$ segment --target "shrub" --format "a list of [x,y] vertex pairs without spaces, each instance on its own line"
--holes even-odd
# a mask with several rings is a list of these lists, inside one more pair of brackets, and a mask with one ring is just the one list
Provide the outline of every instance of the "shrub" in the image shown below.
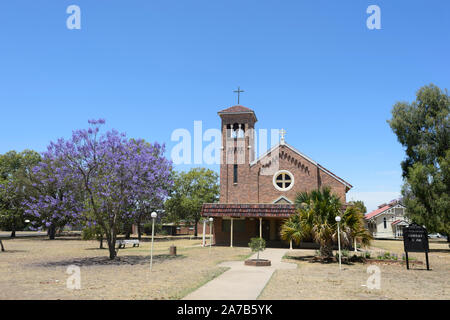
[[92,226],[90,227],[85,227],[82,231],[82,240],[100,240],[103,233],[100,226]]
[[[148,222],[143,225],[143,232],[147,235],[151,235],[152,233],[152,222]],[[155,234],[160,233],[162,230],[162,224],[158,223],[155,222],[154,230]]]
[[266,243],[264,239],[262,238],[256,237],[250,239],[250,243],[248,244],[252,251],[253,252],[257,252],[257,259],[259,259],[259,252],[265,250]]

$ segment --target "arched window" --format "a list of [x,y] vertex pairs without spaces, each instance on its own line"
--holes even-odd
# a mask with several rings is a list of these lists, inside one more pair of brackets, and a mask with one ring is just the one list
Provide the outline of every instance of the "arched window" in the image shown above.
[[387,227],[387,221],[385,216],[383,219],[384,229],[388,228]]

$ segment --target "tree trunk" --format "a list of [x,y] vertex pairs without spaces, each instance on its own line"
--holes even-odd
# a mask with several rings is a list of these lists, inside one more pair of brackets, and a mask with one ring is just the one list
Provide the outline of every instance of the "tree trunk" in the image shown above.
[[1,250],[3,253],[5,250],[2,242],[0,238],[0,242]]
[[141,232],[142,234],[141,227],[141,217],[139,217],[137,221],[137,226],[138,236],[138,240],[141,241]]
[[12,227],[11,236],[9,237],[14,238],[16,237],[16,230],[14,218],[13,216]]
[[56,226],[53,224],[51,224],[48,230],[48,235],[50,240],[54,240],[55,239],[56,231]]
[[100,243],[100,247],[98,248],[102,249],[104,248],[103,245],[103,233],[100,237],[99,241]]
[[108,242],[109,255],[109,259],[112,260],[117,256],[117,254],[115,246],[115,240],[111,239],[111,237],[110,237],[107,242]]
[[198,221],[200,221],[196,219],[195,221],[194,232],[194,236],[197,237],[198,235]]

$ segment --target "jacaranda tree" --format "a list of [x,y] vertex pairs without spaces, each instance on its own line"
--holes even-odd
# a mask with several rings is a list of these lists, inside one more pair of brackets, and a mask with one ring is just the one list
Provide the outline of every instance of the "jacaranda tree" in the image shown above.
[[104,232],[109,250],[109,258],[114,259],[117,254],[115,247],[119,226],[133,219],[138,212],[138,208],[136,204],[144,198],[153,199],[156,195],[162,198],[166,197],[172,182],[170,178],[171,162],[164,157],[164,145],[147,143],[143,140],[128,139],[124,133],[118,133],[115,129],[100,135],[100,126],[106,122],[102,119],[89,121],[90,129],[75,130],[69,140],[60,139],[56,142],[52,142],[43,156],[47,162],[57,164],[60,170],[54,170],[53,177],[60,185],[64,185],[68,178],[73,179],[73,185],[78,186],[83,194],[83,207],[79,209],[79,198],[68,196],[62,198],[61,208],[73,208],[77,210],[66,210],[64,214],[78,220],[86,220],[90,223],[100,226]]
[[48,229],[48,235],[50,240],[56,239],[55,238],[57,228],[62,228],[67,225],[78,223],[85,209],[84,204],[84,197],[82,181],[80,180],[78,175],[74,175],[67,167],[63,166],[60,160],[47,153],[43,156],[42,161],[32,169],[33,173],[31,178],[33,194],[26,199],[23,203],[26,212],[29,216],[33,217],[31,223],[34,229],[40,229],[44,227]]

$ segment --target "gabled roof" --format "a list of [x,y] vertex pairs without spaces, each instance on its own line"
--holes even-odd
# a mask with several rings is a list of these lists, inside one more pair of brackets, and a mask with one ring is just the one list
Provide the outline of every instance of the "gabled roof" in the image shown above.
[[279,204],[277,203],[281,200],[285,200],[287,203],[292,204],[293,202],[284,196],[281,196],[279,197],[275,200],[272,202],[275,204]]
[[350,189],[353,187],[353,186],[327,169],[325,168],[315,161],[299,151],[285,142],[281,143],[279,143],[274,146],[258,158],[249,164],[252,166],[256,164],[270,153],[271,153],[275,150],[281,146],[285,146],[292,151],[297,154],[304,158],[316,166],[323,172],[327,174],[338,181],[343,184]]
[[387,210],[391,208],[391,206],[390,205],[386,205],[371,212],[366,215],[365,216],[364,218],[368,220],[369,219]]
[[396,200],[392,200],[394,201],[389,202],[389,204],[383,206],[365,215],[364,219],[368,220],[384,212],[389,209],[400,206],[403,207],[404,207],[403,205]]

